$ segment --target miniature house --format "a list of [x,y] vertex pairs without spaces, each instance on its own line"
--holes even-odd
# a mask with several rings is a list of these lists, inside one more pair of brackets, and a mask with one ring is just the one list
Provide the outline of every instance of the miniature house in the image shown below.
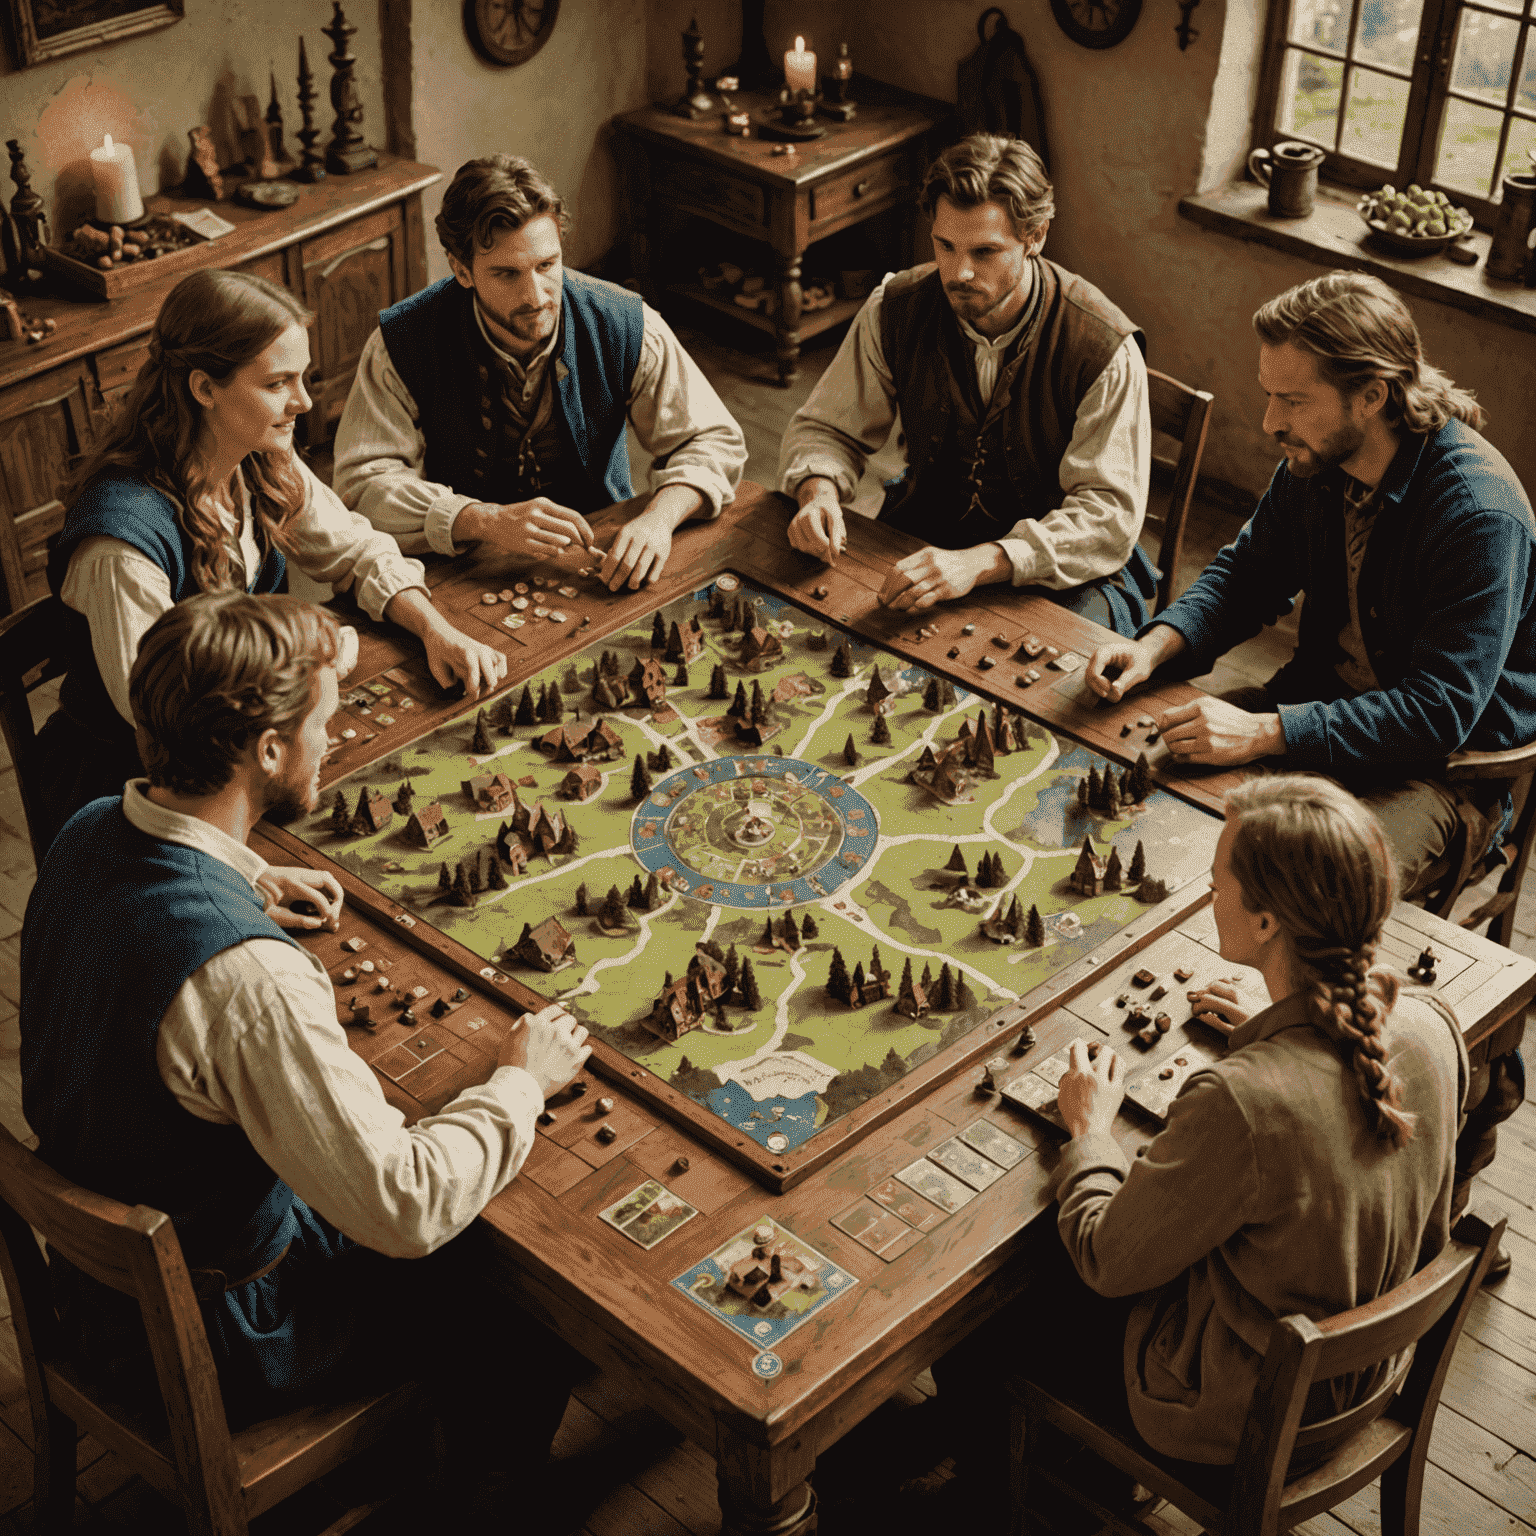
[[915,1020],[926,1016],[930,1010],[930,1005],[926,991],[919,982],[914,981],[908,986],[903,988],[894,1005],[894,1011],[903,1016]]
[[574,839],[561,810],[548,808],[541,799],[526,812],[527,826],[524,834],[535,850],[546,856],[573,851]]
[[812,1290],[815,1286],[815,1272],[785,1243],[780,1242],[769,1245],[755,1245],[747,1257],[733,1264],[725,1281],[730,1290],[748,1299],[755,1308],[765,1308],[788,1291],[796,1289]]
[[575,722],[557,727],[538,739],[537,747],[557,763],[580,763],[596,760],[609,760],[622,756],[624,751],[622,740],[607,720],[600,720],[589,722]]
[[584,763],[576,766],[567,772],[557,792],[564,799],[584,802],[599,792],[602,782],[602,772],[593,765]]
[[671,626],[667,645],[664,654],[664,659],[667,663],[688,665],[695,661],[703,650],[703,634],[690,625],[680,626],[675,620]]
[[407,821],[404,831],[406,839],[419,849],[430,850],[448,835],[449,826],[440,804],[434,802],[417,808]]
[[357,813],[353,817],[351,829],[355,835],[369,835],[383,830],[393,818],[394,811],[392,803],[386,795],[365,788],[360,796],[360,802]]
[[673,1042],[705,1021],[726,990],[725,971],[721,964],[702,950],[697,949],[685,975],[671,982],[655,1000],[652,1011],[642,1021],[649,1030],[664,1039]]
[[511,951],[511,958],[526,965],[547,972],[552,972],[573,964],[575,960],[574,939],[556,918],[551,917],[535,929],[525,923],[523,934]]
[[593,706],[600,709],[618,709],[629,701],[630,691],[628,683],[624,677],[604,674],[600,674],[595,682],[592,693]]
[[741,664],[750,671],[761,672],[783,660],[783,646],[777,635],[755,624],[743,636],[740,649]]
[[1077,895],[1089,897],[1103,894],[1106,861],[1093,853],[1090,839],[1086,837],[1078,859],[1068,879],[1068,889]]
[[478,813],[505,813],[517,803],[517,796],[511,779],[503,772],[492,775],[478,775],[462,782],[463,793],[473,804]]
[[628,686],[637,703],[642,697],[653,709],[664,702],[667,688],[667,675],[663,663],[653,658],[643,660],[637,659],[628,676]]

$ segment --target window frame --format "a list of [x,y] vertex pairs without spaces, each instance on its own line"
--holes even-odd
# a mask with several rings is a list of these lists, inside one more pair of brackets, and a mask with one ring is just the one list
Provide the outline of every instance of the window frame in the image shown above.
[[[1269,0],[1254,117],[1253,146],[1268,148],[1291,137],[1324,149],[1320,175],[1330,183],[1371,191],[1387,181],[1401,189],[1413,184],[1443,190],[1453,202],[1470,210],[1478,226],[1491,227],[1496,221],[1500,198],[1465,191],[1434,179],[1434,171],[1449,104],[1454,99],[1477,100],[1453,94],[1450,84],[1462,14],[1468,8],[1483,10],[1476,0],[1426,0],[1413,56],[1398,163],[1393,169],[1346,154],[1301,133],[1283,134],[1277,126],[1286,54],[1291,44],[1288,37],[1295,0]],[[1516,106],[1523,71],[1536,57],[1536,4],[1529,4],[1520,16],[1498,12],[1523,29],[1524,49],[1517,38],[1508,90],[1502,107],[1503,125],[1494,163],[1501,166],[1515,120],[1536,121],[1536,114]],[[1341,51],[1307,45],[1304,51],[1344,63],[1347,85],[1352,85],[1354,67],[1378,67],[1352,58],[1363,0],[1352,0],[1349,38]],[[1348,109],[1348,95],[1341,90],[1340,115]],[[1493,107],[1486,99],[1477,105]]]

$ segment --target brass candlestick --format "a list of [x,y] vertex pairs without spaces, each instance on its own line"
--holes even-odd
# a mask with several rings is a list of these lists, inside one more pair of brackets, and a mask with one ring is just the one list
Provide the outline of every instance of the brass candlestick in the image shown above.
[[353,76],[358,59],[348,51],[351,39],[358,29],[347,21],[340,0],[333,0],[334,12],[331,23],[321,31],[332,40],[333,50],[328,57],[333,69],[329,98],[336,113],[325,161],[327,171],[337,174],[349,174],[377,166],[377,152],[366,144],[361,129],[363,110]]
[[704,39],[695,16],[682,34],[683,52],[687,82],[684,93],[674,105],[672,111],[677,115],[695,120],[717,110],[717,103],[704,86],[702,80],[704,53]]
[[819,110],[826,116],[845,122],[851,121],[856,115],[857,105],[850,97],[853,67],[847,42],[839,43],[838,53],[832,73],[824,77],[822,99],[819,104]]
[[296,135],[302,146],[301,166],[294,173],[293,179],[305,183],[316,183],[326,178],[325,157],[314,147],[320,132],[315,123],[314,104],[317,98],[313,73],[309,65],[304,40],[301,35],[299,43],[298,93],[303,124]]
[[10,220],[5,230],[4,251],[7,283],[14,293],[33,286],[32,270],[41,266],[41,250],[48,242],[48,226],[43,200],[30,186],[30,176],[19,139],[6,141],[10,159],[10,177],[18,189],[10,203]]

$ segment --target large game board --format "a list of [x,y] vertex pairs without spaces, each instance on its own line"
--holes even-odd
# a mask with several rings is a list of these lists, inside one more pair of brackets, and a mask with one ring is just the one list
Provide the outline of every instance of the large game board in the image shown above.
[[[544,996],[564,1002],[593,1034],[771,1153],[794,1151],[1148,912],[1148,905],[1207,873],[1220,823],[1199,810],[1116,769],[1112,798],[1103,760],[1034,721],[834,629],[780,597],[729,575],[662,608],[653,622],[611,634],[535,676],[484,714],[475,708],[353,774],[296,833],[364,882]],[[406,696],[379,681],[345,696],[358,726],[397,729]]]

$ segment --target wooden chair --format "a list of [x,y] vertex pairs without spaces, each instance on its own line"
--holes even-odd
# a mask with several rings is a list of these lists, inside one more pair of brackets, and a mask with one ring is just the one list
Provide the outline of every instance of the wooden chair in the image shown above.
[[[1032,1464],[1042,1424],[1052,1424],[1219,1536],[1270,1536],[1321,1514],[1382,1476],[1380,1524],[1385,1536],[1415,1536],[1430,1436],[1443,1385],[1462,1326],[1506,1227],[1502,1213],[1466,1214],[1441,1254],[1400,1287],[1373,1301],[1316,1324],[1297,1313],[1274,1324],[1233,1467],[1206,1466],[1162,1456],[1138,1437],[1125,1406],[1116,1414],[1090,1413],[1025,1379],[1013,1385],[1014,1498],[1012,1536],[1030,1529],[1026,1502],[1032,1473],[1082,1505],[1119,1535],[1150,1536],[1150,1527],[1105,1508],[1044,1464]],[[1298,1427],[1312,1382],[1363,1370],[1412,1346],[1412,1357],[1363,1403],[1336,1417]],[[1307,1469],[1287,1480],[1294,1450]]]
[[[411,1384],[348,1402],[311,1405],[231,1434],[194,1289],[170,1218],[143,1205],[131,1208],[77,1186],[55,1172],[0,1127],[0,1259],[27,1385],[34,1436],[34,1500],[38,1526],[64,1531],[72,1525],[77,1426],[89,1431],[163,1495],[182,1506],[191,1536],[245,1536],[249,1521],[378,1439],[416,1399]],[[140,1303],[163,1401],[164,1416],[112,1401],[64,1359],[45,1263],[32,1229],[80,1270]],[[338,1536],[379,1505],[371,1503],[334,1521],[324,1536]]]
[[[1449,782],[1502,781],[1511,787],[1515,819],[1500,844],[1504,873],[1494,894],[1460,923],[1471,930],[1488,921],[1488,937],[1500,945],[1510,945],[1515,915],[1531,853],[1536,823],[1536,742],[1512,750],[1488,752],[1462,751],[1449,757],[1445,777]],[[1464,821],[1435,874],[1435,882],[1424,901],[1425,909],[1438,916],[1448,917],[1463,889],[1484,879],[1498,867],[1477,844],[1481,841],[1481,827],[1475,838]]]
[[1155,611],[1160,612],[1173,601],[1175,579],[1181,554],[1185,525],[1197,482],[1214,396],[1208,392],[1191,388],[1171,377],[1148,368],[1150,419],[1154,431],[1172,437],[1181,445],[1174,466],[1174,476],[1157,564],[1161,573],[1157,589]]
[[36,732],[28,700],[29,694],[44,683],[63,675],[67,668],[62,649],[70,614],[61,600],[51,594],[38,599],[0,621],[0,727],[14,764],[36,862],[40,866],[47,845],[40,842],[39,831],[43,826],[37,799]]

